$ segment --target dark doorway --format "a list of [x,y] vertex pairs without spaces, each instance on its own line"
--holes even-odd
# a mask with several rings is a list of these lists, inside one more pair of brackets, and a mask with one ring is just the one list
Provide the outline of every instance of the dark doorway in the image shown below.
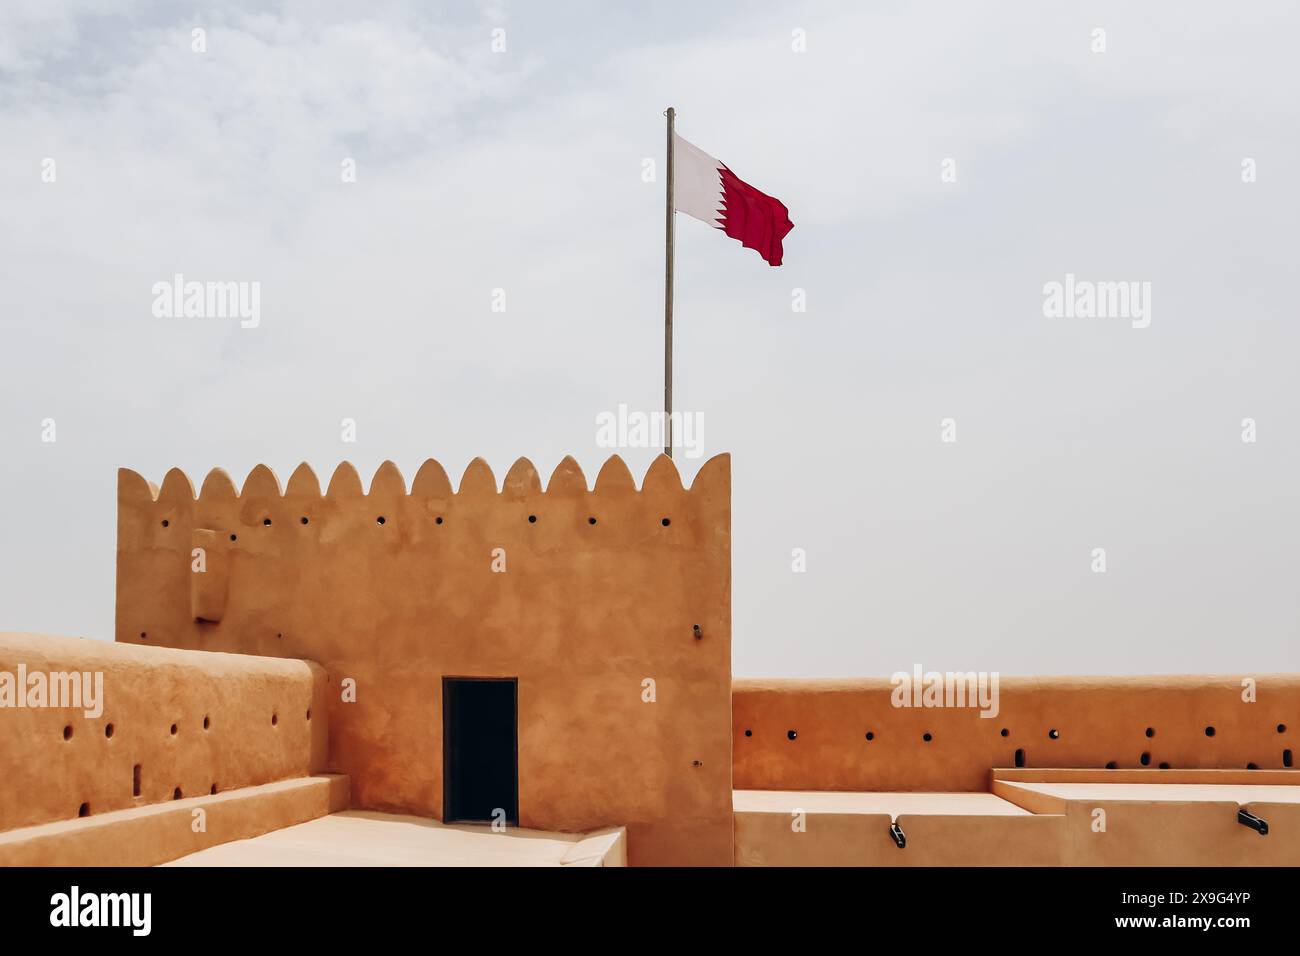
[[471,678],[443,677],[443,740],[444,822],[494,822],[496,810],[504,810],[506,822],[517,826],[518,817],[517,716],[517,678]]

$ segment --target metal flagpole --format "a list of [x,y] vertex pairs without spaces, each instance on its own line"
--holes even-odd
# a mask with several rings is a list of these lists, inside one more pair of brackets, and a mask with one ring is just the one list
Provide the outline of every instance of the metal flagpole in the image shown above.
[[673,299],[674,231],[674,137],[675,109],[670,107],[666,110],[667,124],[667,174],[665,236],[666,246],[665,273],[665,360],[664,383],[665,423],[665,444],[664,453],[671,458],[673,442],[672,434],[672,345]]

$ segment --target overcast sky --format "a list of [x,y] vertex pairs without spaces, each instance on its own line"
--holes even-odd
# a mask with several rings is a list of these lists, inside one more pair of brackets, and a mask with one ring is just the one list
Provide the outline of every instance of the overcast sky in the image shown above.
[[[658,409],[662,395],[663,180],[643,182],[644,159],[662,160],[665,106],[678,108],[678,132],[787,205],[795,224],[779,269],[696,220],[678,217],[675,404],[704,418],[703,457],[679,460],[688,479],[709,454],[733,453],[734,670],[738,676],[877,676],[912,667],[1044,674],[1300,670],[1300,337],[1297,310],[1300,192],[1300,14],[1293,3],[675,3],[543,3],[311,2],[202,4],[4,0],[0,15],[0,628],[113,638],[116,468],[127,465],[157,483],[176,464],[198,484],[213,465],[241,480],[261,461],[285,479],[303,459],[325,480],[344,457],[368,478],[389,457],[410,477],[429,456],[455,477],[479,454],[502,476],[515,458],[528,455],[545,476],[570,452],[593,479],[603,459],[594,422],[601,411]],[[153,287],[174,276],[261,283],[261,321],[155,317]],[[1070,274],[1084,281],[1150,283],[1149,320],[1045,316],[1043,287]],[[622,450],[639,481],[654,452]],[[356,444],[341,442],[341,419],[356,420]]]

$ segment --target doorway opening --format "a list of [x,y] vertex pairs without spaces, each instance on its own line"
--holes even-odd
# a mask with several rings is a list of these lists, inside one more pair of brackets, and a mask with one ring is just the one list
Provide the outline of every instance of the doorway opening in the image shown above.
[[444,822],[504,822],[515,826],[518,821],[517,678],[443,677],[443,746]]

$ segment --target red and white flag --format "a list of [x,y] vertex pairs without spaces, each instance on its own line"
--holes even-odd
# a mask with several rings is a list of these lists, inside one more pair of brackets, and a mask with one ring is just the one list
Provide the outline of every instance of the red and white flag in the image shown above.
[[673,132],[674,174],[673,205],[675,210],[687,214],[721,230],[747,247],[754,249],[772,266],[781,266],[783,253],[782,241],[793,227],[784,204],[741,180],[726,165]]

